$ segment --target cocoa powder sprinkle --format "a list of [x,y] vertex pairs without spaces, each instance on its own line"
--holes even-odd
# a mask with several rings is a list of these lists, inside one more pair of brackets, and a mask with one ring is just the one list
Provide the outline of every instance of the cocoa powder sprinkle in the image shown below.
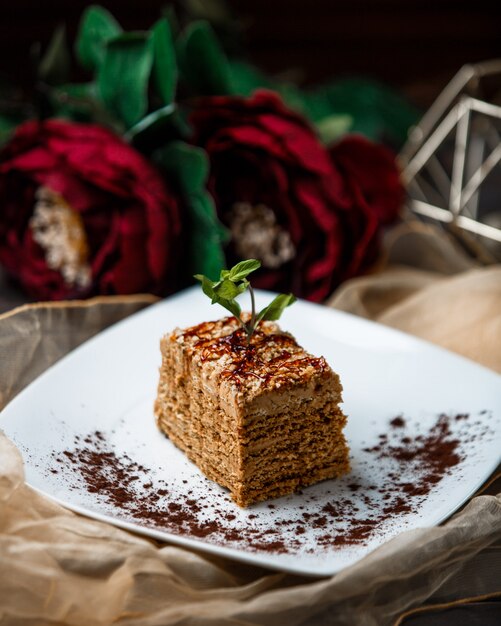
[[[51,455],[57,466],[49,467],[48,471],[55,481],[66,480],[73,489],[97,495],[98,500],[113,516],[175,535],[201,539],[220,545],[241,546],[247,550],[293,554],[360,545],[386,530],[389,522],[418,511],[425,498],[464,458],[462,443],[486,435],[486,430],[478,431],[478,424],[467,413],[439,414],[429,430],[418,432],[409,427],[410,422],[401,415],[391,419],[385,432],[376,436],[376,441],[362,449],[363,458],[357,458],[357,465],[367,467],[365,474],[360,470],[330,483],[331,490],[320,497],[315,488],[302,490],[302,503],[288,514],[278,501],[243,510],[234,505],[234,511],[228,509],[226,493],[214,483],[200,476],[207,497],[202,500],[186,487],[189,481],[160,480],[155,471],[114,450],[105,432],[99,431],[75,438],[75,447]],[[378,473],[370,470],[378,465]],[[312,532],[316,549],[312,548]],[[461,438],[456,429],[461,429]]]

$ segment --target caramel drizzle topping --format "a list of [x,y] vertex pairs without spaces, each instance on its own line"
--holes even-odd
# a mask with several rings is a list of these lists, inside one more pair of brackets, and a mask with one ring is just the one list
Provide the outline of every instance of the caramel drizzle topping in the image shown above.
[[[209,335],[214,323],[210,322],[205,322],[182,333],[184,337],[201,337],[193,346],[195,350],[200,351],[202,362],[220,359],[224,355],[229,355],[234,367],[225,369],[220,373],[223,378],[230,379],[240,386],[245,379],[254,378],[267,384],[273,379],[278,383],[284,383],[290,380],[290,374],[310,366],[323,372],[327,368],[327,364],[324,358],[307,356],[294,359],[291,351],[286,348],[298,347],[293,337],[283,333],[267,334],[258,328],[254,331],[249,347],[244,329],[238,328],[226,336],[215,338]],[[281,349],[280,353],[268,360],[263,360],[262,356],[266,353],[266,347],[271,344],[278,345]]]

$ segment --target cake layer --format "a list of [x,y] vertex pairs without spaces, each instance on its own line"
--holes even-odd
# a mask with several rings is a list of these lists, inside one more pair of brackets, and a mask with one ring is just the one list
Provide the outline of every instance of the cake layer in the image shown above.
[[348,470],[348,450],[342,432],[346,419],[339,407],[342,389],[338,377],[322,358],[313,357],[304,351],[289,334],[280,332],[276,324],[263,321],[248,347],[234,317],[216,322],[208,323],[183,331],[178,330],[161,341],[162,362],[158,392],[155,408],[158,426],[210,478],[229,489],[233,498],[241,507],[271,497],[279,497],[316,481],[341,475]]
[[[175,391],[175,400],[169,394],[168,389],[162,389],[159,398],[160,415],[174,416],[176,419],[163,419],[158,424],[168,436],[174,437],[183,449],[189,446],[198,448],[202,451],[193,459],[197,464],[202,454],[210,454],[218,464],[222,464],[228,472],[237,473],[240,465],[245,464],[244,477],[255,471],[265,460],[268,473],[273,470],[273,462],[266,457],[306,453],[313,448],[317,457],[331,454],[332,445],[341,435],[341,430],[345,423],[345,417],[337,406],[331,402],[324,403],[320,395],[313,402],[294,403],[289,412],[273,415],[246,416],[238,441],[240,456],[236,450],[237,442],[235,436],[236,422],[221,409],[213,399],[201,394],[189,394],[185,382],[180,382]],[[196,378],[190,377],[191,385],[196,386]],[[292,406],[288,399],[287,407]],[[295,420],[289,419],[292,413]]]
[[328,454],[316,454],[308,458],[290,451],[271,463],[261,463],[256,467],[246,467],[246,475],[239,480],[229,469],[223,458],[213,454],[204,454],[203,450],[196,446],[192,447],[191,442],[181,438],[160,420],[159,425],[175,445],[184,451],[190,460],[194,462],[208,478],[229,489],[234,500],[241,506],[246,506],[252,503],[292,493],[298,489],[325,479],[337,477],[346,473],[349,469],[344,436],[340,434],[336,445],[328,450]]
[[340,477],[349,471],[349,463],[346,453],[346,444],[344,440],[340,443],[336,454],[333,458],[330,463],[323,466],[310,467],[307,472],[299,474],[285,473],[266,483],[241,484],[238,491],[232,495],[238,504],[244,507],[256,502],[262,501],[287,495],[295,492],[300,489],[324,480]]
[[257,481],[260,476],[272,476],[277,472],[282,472],[285,467],[297,473],[312,462],[308,459],[313,458],[314,464],[325,461],[329,462],[335,453],[340,442],[345,443],[341,430],[333,431],[327,442],[317,435],[303,436],[299,435],[285,442],[278,440],[271,441],[269,445],[262,447],[256,454],[251,451],[243,451],[243,472],[231,462],[232,448],[216,447],[209,445],[197,445],[201,440],[197,433],[194,437],[189,433],[185,433],[174,427],[171,422],[164,420],[159,420],[159,426],[164,433],[177,442],[182,449],[191,449],[193,460],[198,464],[199,459],[205,459],[221,467],[227,472],[238,474],[242,482],[249,480]]
[[[275,441],[292,442],[298,437],[302,439],[311,432],[315,434],[318,439],[329,439],[329,435],[341,430],[345,424],[345,417],[338,407],[328,403],[314,412],[303,410],[292,411],[269,417],[260,418],[259,422],[253,422],[250,428],[245,423],[240,430],[239,445],[250,454],[255,454]],[[235,445],[235,430],[239,424],[233,419],[229,419],[226,413],[217,407],[212,408],[200,401],[198,397],[193,398],[188,411],[184,404],[176,404],[167,398],[158,404],[161,415],[175,415],[176,419],[173,427],[180,431],[193,436],[197,434],[203,438],[213,440],[218,446]],[[289,419],[291,414],[295,416],[294,420]]]

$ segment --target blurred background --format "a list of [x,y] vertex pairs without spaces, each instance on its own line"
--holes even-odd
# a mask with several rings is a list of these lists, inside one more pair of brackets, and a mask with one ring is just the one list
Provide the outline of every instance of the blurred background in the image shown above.
[[[238,20],[240,27],[240,42],[233,36],[225,41],[228,47],[245,49],[249,59],[270,73],[291,72],[291,77],[312,84],[324,80],[357,74],[383,81],[396,88],[421,109],[427,109],[444,86],[463,64],[501,56],[501,2],[489,0],[344,0],[229,0],[227,15],[211,0],[187,0],[177,5],[210,17],[223,40],[230,20],[232,30]],[[65,21],[69,42],[74,41],[78,23],[83,10],[89,3],[84,0],[19,0],[7,3],[3,0],[0,27],[0,73],[28,87],[33,84],[30,57],[34,41],[39,41],[44,49],[56,25]],[[109,9],[125,29],[149,28],[168,3],[164,0],[104,0],[99,3]]]
[[[463,65],[501,57],[501,3],[490,0],[239,0],[102,0],[98,3],[110,12],[125,31],[149,30],[163,14],[175,35],[177,49],[170,47],[182,74],[173,99],[181,112],[192,96],[229,93],[249,95],[260,85],[277,91],[288,107],[307,117],[325,146],[333,145],[344,133],[357,133],[400,154],[400,167],[404,165],[402,146],[410,144],[408,134]],[[92,73],[81,68],[87,64],[69,61],[68,50],[74,49],[84,11],[89,8],[89,0],[0,0],[0,134],[6,139],[15,126],[27,118],[73,115],[72,119],[108,125],[120,136],[146,113],[159,112],[167,119],[160,133],[162,118],[132,135],[132,146],[150,158],[160,143],[184,137],[172,111],[164,113],[151,81],[141,88],[148,102],[144,111],[132,121],[121,119],[123,95],[106,102],[107,114],[103,118],[102,93],[97,99]],[[501,218],[498,205],[500,177],[499,168],[485,179],[481,203],[478,194],[472,196],[468,217],[499,229]],[[474,159],[468,161],[468,179],[492,149],[498,150],[501,118],[477,123]],[[193,48],[193,56],[183,62],[182,34],[192,22],[211,24],[212,47]],[[497,231],[495,238],[480,246],[476,239],[460,237],[461,246],[486,265],[501,258],[501,237]],[[449,180],[435,193],[433,175],[418,182],[427,189],[426,201],[444,213],[449,207]],[[25,297],[10,283],[0,267],[0,312],[20,303]],[[440,167],[441,182],[450,177],[456,137],[450,132],[442,154],[433,157]],[[212,67],[217,67],[220,81],[216,86],[203,84]],[[488,100],[486,82],[472,81],[480,88],[470,95]],[[497,80],[493,102],[500,103],[501,88]],[[136,65],[128,73],[131,82],[137,84]],[[405,180],[409,199],[415,199],[410,192],[413,181]],[[215,234],[219,253],[223,255],[223,245]],[[95,24],[88,32],[94,37]],[[491,134],[480,138],[479,131]]]

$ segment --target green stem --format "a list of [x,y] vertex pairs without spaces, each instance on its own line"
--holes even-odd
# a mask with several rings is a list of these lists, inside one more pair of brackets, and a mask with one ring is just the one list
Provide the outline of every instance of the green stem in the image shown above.
[[247,331],[247,346],[249,346],[252,335],[255,329],[256,317],[255,300],[254,291],[252,287],[249,282],[249,290],[251,298],[251,318],[248,330]]
[[236,317],[237,321],[239,322],[242,327],[242,328],[248,335],[248,330],[247,326],[243,320],[242,321],[241,317]]

